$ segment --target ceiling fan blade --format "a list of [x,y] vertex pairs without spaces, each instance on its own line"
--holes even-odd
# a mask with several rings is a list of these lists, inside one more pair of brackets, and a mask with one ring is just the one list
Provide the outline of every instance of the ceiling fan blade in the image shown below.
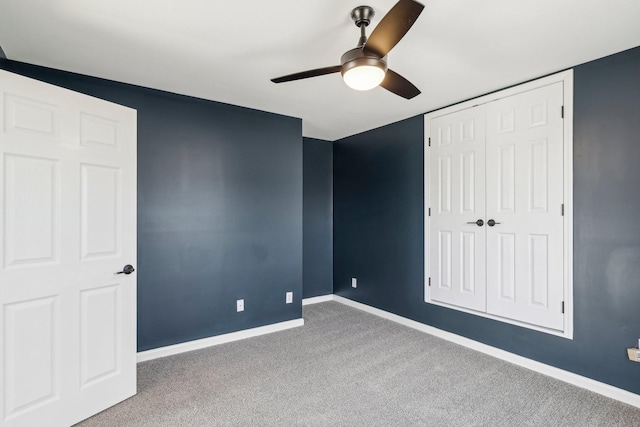
[[341,66],[332,66],[311,70],[309,70],[280,77],[272,79],[270,80],[275,83],[280,83],[298,80],[339,72],[341,71]]
[[400,75],[388,68],[384,79],[380,85],[382,87],[389,91],[406,99],[411,99],[420,94],[420,90],[410,82]]
[[364,49],[373,52],[381,58],[387,55],[390,50],[397,44],[413,25],[424,8],[424,5],[413,0],[399,0],[392,8],[381,20],[371,34],[365,44]]

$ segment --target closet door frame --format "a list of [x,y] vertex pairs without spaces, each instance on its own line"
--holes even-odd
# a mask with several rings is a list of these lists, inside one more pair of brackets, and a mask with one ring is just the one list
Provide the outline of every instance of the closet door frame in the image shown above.
[[[425,302],[527,328],[570,339],[573,339],[573,70],[568,70],[473,99],[448,107],[425,114],[424,119],[425,132],[424,151],[424,212],[425,216],[424,239],[424,259],[425,265],[424,296]],[[430,204],[430,151],[429,147],[431,134],[430,124],[432,119],[470,108],[553,84],[563,82],[563,132],[564,136],[563,151],[563,180],[564,202],[563,230],[564,246],[563,256],[564,274],[564,325],[563,330],[550,329],[527,323],[453,305],[431,300],[429,279],[432,275],[430,263],[430,212],[433,207]]]

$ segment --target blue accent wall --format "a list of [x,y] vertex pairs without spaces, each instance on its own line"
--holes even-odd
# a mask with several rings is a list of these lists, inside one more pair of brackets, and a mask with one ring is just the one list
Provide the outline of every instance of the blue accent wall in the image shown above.
[[[138,113],[138,351],[144,350],[293,319],[301,318],[302,272],[302,140],[301,120],[293,118],[50,69],[0,59],[0,68],[134,108]],[[236,299],[245,298],[245,312],[236,313]],[[294,291],[294,304],[285,304],[285,291]]]
[[[417,117],[334,142],[334,290],[336,294],[502,349],[636,393],[640,393],[640,367],[627,359],[626,348],[636,345],[640,334],[640,196],[640,47],[574,67],[574,339],[570,340],[425,303],[423,289],[424,256],[423,181],[423,117]],[[351,288],[351,276],[358,279],[358,289]]]
[[[423,308],[422,286],[423,268],[423,215],[422,172],[423,126],[423,117],[419,116],[334,142],[334,293],[352,299],[402,315],[419,311]],[[351,277],[358,279],[358,289],[351,288]]]
[[332,143],[327,141],[309,138],[303,138],[303,285],[303,299],[333,293],[333,175],[333,160]]

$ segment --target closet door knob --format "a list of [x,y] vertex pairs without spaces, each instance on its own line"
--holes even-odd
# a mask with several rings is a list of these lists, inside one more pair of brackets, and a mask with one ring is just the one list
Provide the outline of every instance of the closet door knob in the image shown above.
[[488,226],[492,227],[497,224],[502,224],[499,222],[497,222],[492,219],[491,219],[487,221]]
[[467,222],[467,224],[475,224],[480,227],[484,225],[484,221],[481,219],[476,220],[478,221]]
[[125,265],[122,271],[117,272],[114,274],[123,274],[128,275],[134,272],[135,270],[133,266],[131,265]]

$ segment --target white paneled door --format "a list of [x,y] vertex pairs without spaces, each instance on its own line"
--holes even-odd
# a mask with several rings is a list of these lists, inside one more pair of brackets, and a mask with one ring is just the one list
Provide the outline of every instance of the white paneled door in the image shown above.
[[485,310],[485,117],[484,105],[436,118],[431,121],[430,177],[431,214],[430,219],[430,262],[431,280],[430,295],[433,300],[483,311]]
[[428,150],[428,266],[427,301],[485,314],[495,319],[506,319],[552,332],[565,332],[566,265],[565,184],[566,175],[564,105],[564,81],[557,81],[456,111],[431,114],[428,118],[429,145]]
[[0,284],[1,426],[63,426],[73,424],[135,394],[136,389],[136,274],[119,274],[127,264],[136,265],[136,112],[130,109],[0,70],[0,189]]
[[563,330],[564,320],[562,305],[564,297],[563,275],[563,121],[561,111],[563,103],[563,82],[557,83],[486,104],[487,128],[486,148],[487,166],[487,214],[487,313],[494,314],[557,330]]

